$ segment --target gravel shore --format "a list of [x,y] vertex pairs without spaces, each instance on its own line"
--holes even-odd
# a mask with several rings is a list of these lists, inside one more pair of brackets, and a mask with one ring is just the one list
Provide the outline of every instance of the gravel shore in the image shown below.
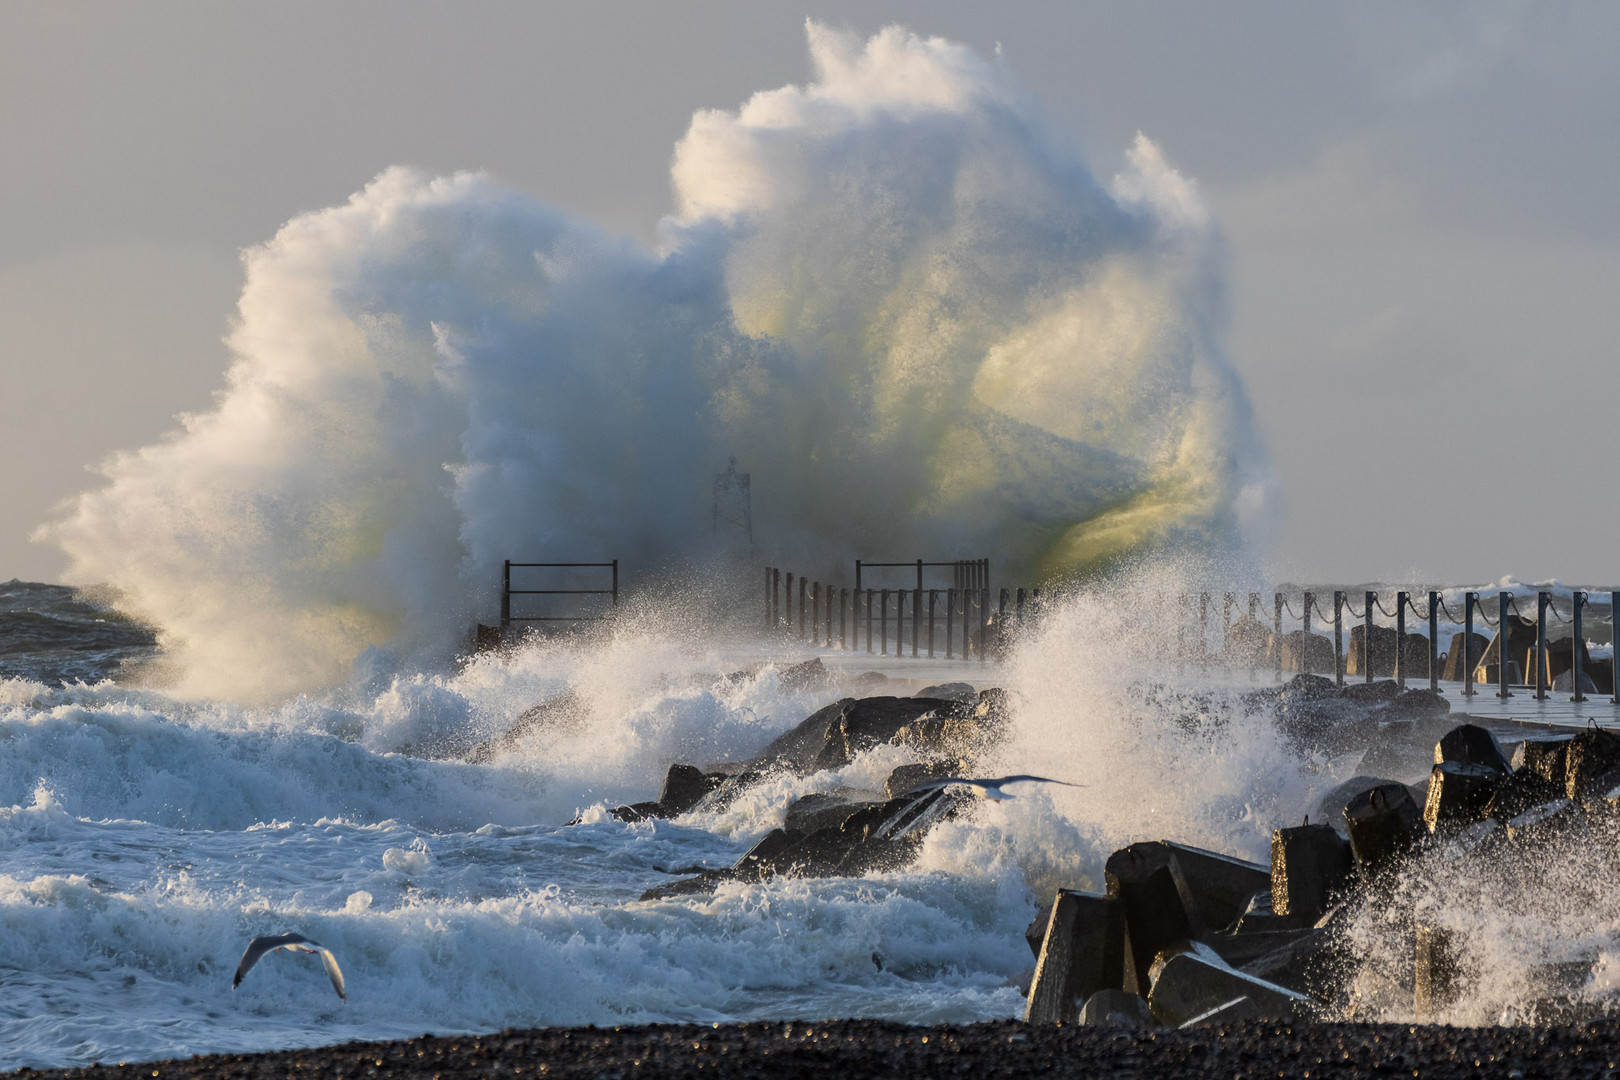
[[1419,1078],[1620,1077],[1620,1022],[1612,1020],[1568,1027],[1460,1028],[1430,1026],[1248,1023],[1225,1029],[1141,1032],[1069,1026],[1027,1026],[1014,1021],[925,1027],[864,1020],[805,1022],[540,1029],[478,1036],[430,1037],[248,1055],[215,1055],[182,1060],[27,1073],[31,1077],[134,1078],[406,1077],[428,1079],[537,1076],[613,1080],[671,1077],[791,1078],[829,1075],[934,1078],[964,1075],[974,1079],[1044,1075],[1064,1077],[1305,1078],[1408,1076]]

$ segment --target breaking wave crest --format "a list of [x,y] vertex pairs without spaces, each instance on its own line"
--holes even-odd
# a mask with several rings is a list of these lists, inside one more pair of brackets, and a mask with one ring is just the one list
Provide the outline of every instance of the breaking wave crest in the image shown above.
[[1011,579],[1051,578],[1161,546],[1229,547],[1265,515],[1270,477],[1240,384],[1223,355],[1221,246],[1199,192],[1143,137],[1106,185],[1044,125],[1038,106],[1000,59],[891,27],[865,42],[810,24],[813,82],[759,93],[734,111],[699,111],[673,155],[674,213],[661,223],[662,248],[651,252],[476,173],[435,178],[391,167],[343,205],[302,215],[248,253],[226,385],[211,410],[185,416],[170,438],[106,462],[107,486],[80,496],[41,534],[70,553],[73,579],[111,583],[135,613],[159,626],[186,693],[268,698],[340,680],[368,645],[421,662],[448,655],[475,618],[492,618],[502,558],[618,558],[639,573],[710,558],[712,479],[732,455],[752,474],[756,541],[809,571],[852,550],[988,554]]

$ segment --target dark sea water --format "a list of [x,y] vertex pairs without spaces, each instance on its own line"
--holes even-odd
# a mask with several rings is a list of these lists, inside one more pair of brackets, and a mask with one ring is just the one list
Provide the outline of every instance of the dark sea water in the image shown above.
[[123,667],[151,658],[158,651],[153,631],[79,590],[67,586],[12,580],[0,585],[0,678],[23,678],[55,687],[82,681],[92,683],[116,677]]

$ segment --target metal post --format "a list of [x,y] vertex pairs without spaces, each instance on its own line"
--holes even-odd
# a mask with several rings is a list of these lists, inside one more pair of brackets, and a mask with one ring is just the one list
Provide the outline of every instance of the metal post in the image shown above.
[[505,559],[503,569],[503,583],[500,614],[501,628],[503,632],[508,628],[511,620],[510,611],[510,579],[511,561]]
[[947,608],[945,620],[946,631],[945,650],[945,659],[953,659],[954,611],[956,589],[946,589]]
[[1512,604],[1511,593],[1504,591],[1498,593],[1499,605],[1498,625],[1499,631],[1499,659],[1498,698],[1505,698],[1513,696],[1508,690],[1508,621],[1508,609]]
[[801,575],[799,579],[799,624],[798,635],[801,641],[805,638],[806,609],[808,584],[807,579]]
[[861,595],[859,590],[852,590],[850,596],[850,651],[858,651],[860,642],[860,601]]
[[1231,610],[1236,606],[1237,600],[1236,595],[1231,592],[1225,592],[1223,599],[1222,617],[1223,621],[1221,652],[1225,663],[1230,666],[1229,654],[1230,644]]
[[1311,628],[1312,606],[1314,602],[1314,594],[1310,592],[1303,592],[1302,639],[1302,660],[1304,673],[1312,673],[1311,652],[1310,644],[1311,636]]
[[1334,611],[1334,634],[1335,680],[1337,685],[1342,687],[1344,683],[1343,622],[1343,610],[1347,595],[1342,591],[1335,590],[1333,599]]
[[1572,636],[1571,640],[1572,658],[1572,701],[1579,703],[1586,700],[1581,684],[1583,672],[1581,660],[1584,645],[1583,622],[1583,609],[1586,599],[1586,592],[1577,590],[1572,592]]
[[[923,561],[920,557],[916,562],[916,591],[919,598],[921,594],[923,586]],[[913,607],[914,613],[916,609],[915,603]]]
[[612,586],[611,607],[616,608],[619,596],[619,568],[618,559],[612,560]]
[[765,605],[766,627],[768,631],[772,626],[771,592],[772,569],[766,566],[765,571]]
[[1406,686],[1405,647],[1405,621],[1406,607],[1409,594],[1403,591],[1397,591],[1395,672],[1397,684],[1404,690]]
[[935,644],[934,640],[935,624],[935,612],[938,590],[931,588],[928,592],[928,657],[932,660],[935,656]]
[[918,658],[919,652],[920,611],[921,607],[922,591],[920,583],[913,597],[912,610],[912,658]]
[[1284,604],[1283,594],[1279,592],[1274,594],[1274,634],[1273,641],[1275,672],[1277,681],[1281,684],[1283,675],[1282,644],[1282,612]]
[[1430,691],[1439,692],[1438,639],[1438,618],[1439,592],[1431,589],[1428,596],[1429,654]]
[[967,661],[971,656],[971,598],[973,594],[971,587],[962,589],[963,613],[962,632],[962,659]]
[[1026,593],[1024,587],[1017,587],[1015,597],[1015,616],[1021,627],[1023,622],[1025,605]]
[[862,561],[858,559],[855,562],[855,576],[854,591],[857,596],[860,594],[862,586]]
[[880,594],[880,613],[879,617],[880,631],[880,655],[887,655],[888,610],[889,594],[889,589],[881,589]]
[[784,628],[786,633],[791,636],[793,624],[793,592],[794,576],[791,572],[786,574],[784,598],[785,602],[785,615]]
[[839,626],[840,650],[848,651],[848,644],[846,633],[846,611],[849,599],[849,588],[839,588]]
[[1253,621],[1258,622],[1258,614],[1259,606],[1261,601],[1260,594],[1251,592],[1249,595],[1249,605],[1248,618]]
[[1535,697],[1537,701],[1545,700],[1547,695],[1547,650],[1546,635],[1547,611],[1550,601],[1550,593],[1546,591],[1537,591],[1537,624],[1535,657],[1536,671],[1535,685],[1536,689]]
[[866,621],[866,645],[868,654],[873,653],[873,625],[872,604],[874,597],[874,590],[869,587],[865,591],[864,597]]
[[[987,584],[979,590],[979,600],[980,606],[979,621],[978,657],[981,662],[988,661],[988,651],[986,647],[988,632],[990,612],[990,591]],[[985,581],[988,582],[988,560],[984,560]]]
[[819,581],[812,584],[811,595],[812,612],[810,622],[811,644],[818,644],[817,639],[820,627],[821,595],[821,590]]
[[1465,592],[1465,608],[1463,656],[1461,662],[1464,669],[1464,685],[1463,696],[1468,699],[1474,696],[1474,667],[1472,655],[1473,617],[1478,596],[1477,592]]
[[781,570],[773,567],[772,574],[771,603],[772,609],[772,629],[773,633],[779,628],[781,615],[780,602]]
[[1373,622],[1377,594],[1373,591],[1366,591],[1365,596],[1363,653],[1364,681],[1370,684],[1373,680],[1372,654]]
[[1620,591],[1611,591],[1611,640],[1612,644],[1611,661],[1611,683],[1614,692],[1611,702],[1620,705],[1620,628]]

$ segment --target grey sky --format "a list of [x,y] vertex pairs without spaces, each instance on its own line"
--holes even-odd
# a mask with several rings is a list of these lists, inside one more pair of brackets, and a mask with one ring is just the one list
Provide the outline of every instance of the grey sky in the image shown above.
[[1139,129],[1206,190],[1230,241],[1231,344],[1282,480],[1285,509],[1275,568],[1290,578],[1480,580],[1506,574],[1593,583],[1619,582],[1620,344],[1620,5],[1593,3],[1302,4],[1274,3],[834,4],[22,3],[0,2],[0,380],[9,406],[0,476],[0,577],[52,578],[63,566],[57,552],[26,540],[55,502],[96,481],[85,466],[161,436],[176,412],[206,407],[225,367],[224,334],[241,277],[236,255],[297,213],[342,201],[388,164],[487,169],[505,182],[646,241],[669,204],[670,151],[696,108],[733,108],[754,91],[807,79],[804,16],[868,33],[891,21],[1004,54],[1106,179]]

